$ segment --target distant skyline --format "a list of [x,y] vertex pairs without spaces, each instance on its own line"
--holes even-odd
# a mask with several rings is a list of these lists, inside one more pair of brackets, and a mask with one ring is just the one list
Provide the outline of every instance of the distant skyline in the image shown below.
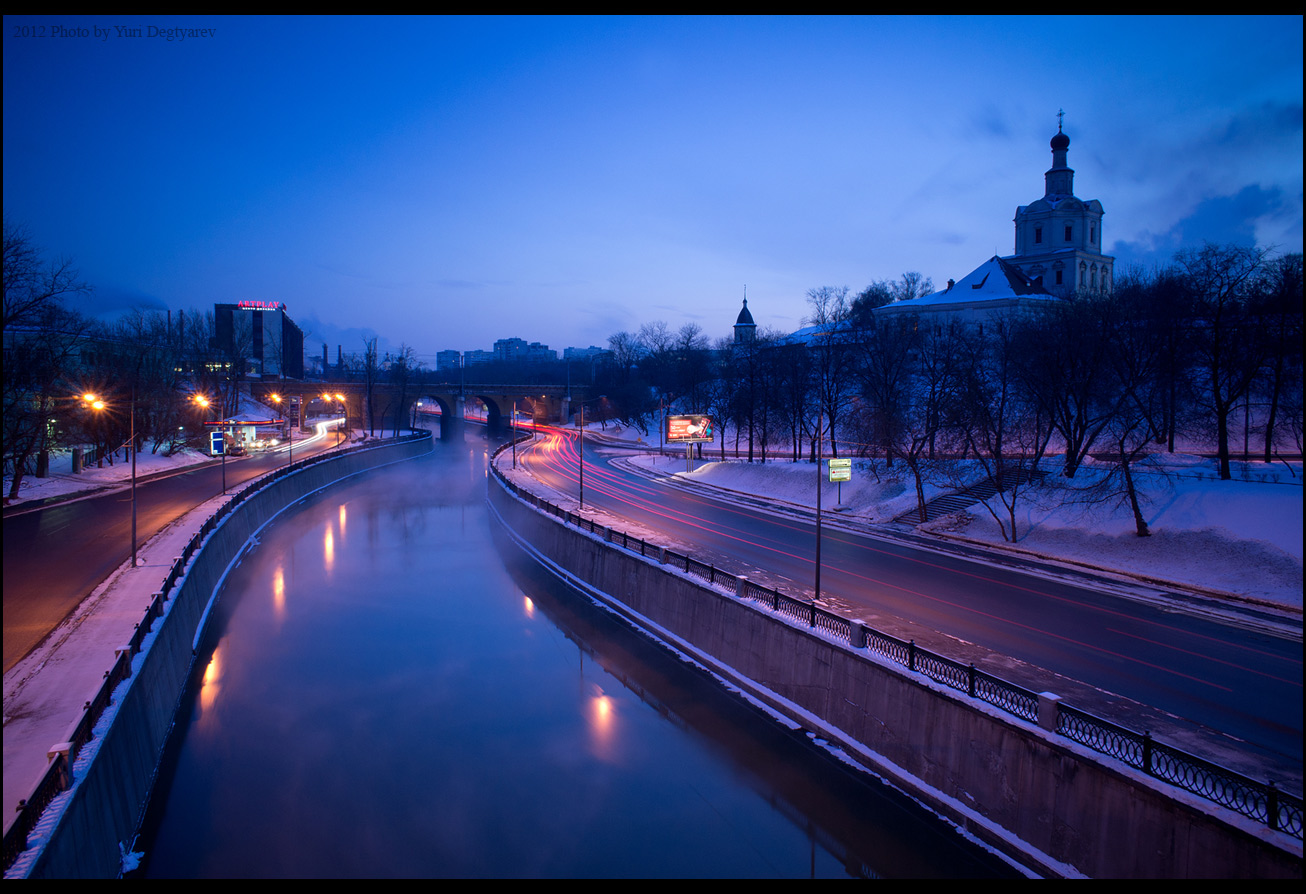
[[70,257],[97,291],[84,309],[103,315],[134,305],[188,311],[236,300],[281,300],[306,334],[306,354],[357,352],[373,334],[390,351],[405,342],[431,367],[439,350],[489,350],[502,337],[543,343],[560,353],[654,321],[698,324],[711,339],[728,336],[745,291],[759,327],[791,331],[802,326],[810,287],[866,284],[917,270],[941,287],[995,255],[1012,254],[1014,209],[1041,196],[1058,112],[1063,109],[1077,196],[1104,203],[1103,236],[1119,277],[1131,264],[1164,264],[1178,248],[1232,241],[1302,251],[1302,16],[1266,17],[373,18],[6,16],[4,20],[4,213],[50,255]]

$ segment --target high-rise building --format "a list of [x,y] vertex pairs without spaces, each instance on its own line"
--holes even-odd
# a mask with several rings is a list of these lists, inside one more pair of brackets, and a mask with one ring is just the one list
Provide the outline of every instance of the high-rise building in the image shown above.
[[239,375],[256,378],[281,378],[302,379],[304,375],[303,333],[289,317],[284,302],[246,300],[231,304],[215,304],[215,331],[216,347],[244,365]]

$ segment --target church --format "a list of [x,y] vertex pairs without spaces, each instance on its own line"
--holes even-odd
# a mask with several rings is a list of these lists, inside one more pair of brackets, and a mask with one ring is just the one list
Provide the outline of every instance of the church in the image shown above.
[[1081,200],[1074,195],[1073,184],[1074,171],[1066,164],[1070,139],[1058,125],[1058,133],[1049,141],[1053,157],[1052,167],[1045,173],[1045,195],[1029,205],[1018,206],[1015,217],[1015,254],[1006,259],[1030,278],[1041,283],[1050,293],[1065,298],[1076,292],[1111,292],[1113,258],[1102,254],[1102,226],[1103,206],[1099,200]]
[[877,309],[876,314],[921,313],[951,313],[968,320],[1017,309],[1038,310],[1075,293],[1106,293],[1111,291],[1114,258],[1103,254],[1102,203],[1095,199],[1085,201],[1074,196],[1073,171],[1066,162],[1070,141],[1060,125],[1051,140],[1052,165],[1045,173],[1045,196],[1016,209],[1014,254],[1005,258],[994,256],[957,282],[950,279],[945,289],[911,301],[891,304]]

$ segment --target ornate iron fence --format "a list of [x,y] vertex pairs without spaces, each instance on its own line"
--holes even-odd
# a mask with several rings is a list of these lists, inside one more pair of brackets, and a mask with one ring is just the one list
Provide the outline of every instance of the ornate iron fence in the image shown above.
[[[1259,782],[1190,754],[1152,740],[1150,734],[1139,733],[1059,702],[1055,732],[1084,746],[1146,772],[1150,776],[1207,799],[1300,839],[1304,838],[1302,797],[1281,791],[1272,783]],[[797,599],[672,551],[664,549],[662,562],[725,589],[774,612],[876,655],[1026,721],[1039,722],[1039,694],[974,668],[874,629],[865,627],[865,646],[854,645],[851,622],[808,601]],[[538,508],[566,519],[573,517],[538,496],[508,481],[491,461],[496,481],[511,493]],[[630,548],[624,536],[614,529],[609,541]],[[593,522],[576,517],[582,530]]]
[[143,642],[155,623],[164,613],[168,596],[182,577],[192,556],[221,520],[237,506],[258,491],[288,475],[320,462],[359,452],[407,441],[429,439],[431,432],[419,432],[401,438],[361,444],[319,454],[265,474],[242,489],[205,521],[173,564],[160,591],[155,594],[141,622],[137,623],[127,647],[121,650],[94,698],[85,705],[82,716],[74,730],[67,755],[60,754],[53,759],[27,799],[20,801],[17,817],[3,837],[3,864],[6,871],[28,846],[28,837],[46,808],[58,794],[68,789],[73,781],[72,768],[81,750],[92,738],[92,731],[105,709],[112,704],[112,692],[129,676],[132,658],[141,651]]

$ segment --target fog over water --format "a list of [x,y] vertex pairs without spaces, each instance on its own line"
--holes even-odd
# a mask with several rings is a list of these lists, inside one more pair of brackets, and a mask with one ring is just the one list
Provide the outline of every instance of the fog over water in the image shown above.
[[463,444],[438,445],[430,457],[393,466],[316,497],[269,528],[229,577],[140,842],[149,877],[578,877],[715,876],[719,877],[976,876],[1008,871],[998,861],[894,792],[842,767],[795,733],[763,717],[584,598],[548,582],[496,541],[485,499],[487,445],[472,429]]

